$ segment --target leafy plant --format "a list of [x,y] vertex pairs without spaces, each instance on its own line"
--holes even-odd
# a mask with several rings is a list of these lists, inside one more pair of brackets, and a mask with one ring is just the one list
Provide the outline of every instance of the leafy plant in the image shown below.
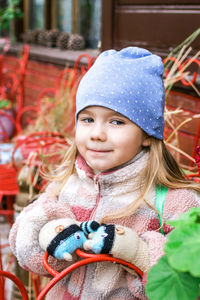
[[171,299],[176,300],[195,300],[199,296],[200,272],[200,208],[191,208],[189,211],[181,215],[178,220],[168,221],[167,223],[174,226],[174,230],[169,234],[168,240],[164,247],[165,255],[160,259],[156,265],[152,267],[148,274],[148,281],[146,287],[146,294],[149,300],[167,300]]
[[5,29],[9,31],[10,27],[10,22],[16,18],[20,18],[24,15],[23,14],[21,10],[18,6],[20,4],[21,0],[9,0],[9,1],[8,5],[3,8],[0,9],[0,31],[2,31],[2,29]]

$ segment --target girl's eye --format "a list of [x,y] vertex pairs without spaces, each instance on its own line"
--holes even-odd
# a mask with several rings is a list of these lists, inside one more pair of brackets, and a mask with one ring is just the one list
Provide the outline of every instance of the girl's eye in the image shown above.
[[93,118],[82,118],[81,121],[85,123],[90,123],[94,122]]
[[120,120],[113,120],[111,123],[115,125],[120,125],[124,124],[124,121]]
[[80,240],[81,238],[80,234],[77,232],[74,234],[75,239]]

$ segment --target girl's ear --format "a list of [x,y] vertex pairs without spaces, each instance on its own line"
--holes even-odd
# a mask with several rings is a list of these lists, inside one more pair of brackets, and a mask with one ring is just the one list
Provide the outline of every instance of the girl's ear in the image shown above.
[[149,136],[145,136],[143,141],[142,146],[148,147],[149,145],[150,147],[151,142],[151,138]]

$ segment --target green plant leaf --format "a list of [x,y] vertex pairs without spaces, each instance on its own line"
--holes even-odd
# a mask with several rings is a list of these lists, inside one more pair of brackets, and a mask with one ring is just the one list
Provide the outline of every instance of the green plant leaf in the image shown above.
[[24,15],[23,14],[20,8],[16,7],[21,1],[22,0],[10,0],[9,4],[5,7],[1,9],[0,10],[0,27],[1,29],[6,28],[4,29],[9,29],[9,25],[10,21],[14,19],[15,18],[20,18]]
[[5,109],[10,107],[11,106],[11,102],[9,100],[5,99],[1,98],[3,99],[0,99],[0,109]]
[[11,5],[15,5],[14,6],[18,5],[21,1],[22,0],[11,0]]
[[184,224],[184,226],[180,226],[175,229],[171,232],[165,245],[164,249],[169,261],[170,265],[174,268],[180,271],[185,272],[190,272],[193,276],[200,277],[200,224],[194,223]]
[[148,274],[148,280],[145,288],[148,299],[151,300],[193,300],[197,299],[198,294],[199,290],[199,285],[200,279],[192,277],[190,273],[184,273],[174,270],[169,264],[167,257],[163,256],[158,262],[158,263],[151,268]]
[[175,220],[167,221],[166,223],[171,225],[175,227],[180,226],[182,226],[186,224],[195,223],[200,223],[200,208],[198,207],[192,207],[186,212],[180,215],[179,219]]
[[5,14],[6,8],[2,8],[1,10],[0,8],[0,17]]
[[15,10],[15,16],[18,18],[22,18],[24,14],[23,13],[19,8]]

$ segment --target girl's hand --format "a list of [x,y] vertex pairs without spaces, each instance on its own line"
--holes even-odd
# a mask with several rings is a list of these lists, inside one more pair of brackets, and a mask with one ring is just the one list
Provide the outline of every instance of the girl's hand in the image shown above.
[[64,259],[68,261],[72,261],[72,254],[79,248],[83,248],[84,243],[87,241],[86,235],[90,233],[95,231],[100,226],[96,221],[91,221],[80,223],[74,220],[65,218],[61,219],[53,220],[47,223],[41,230],[39,236],[39,240],[40,246],[52,256],[58,259]]
[[84,242],[83,246],[85,250],[91,250],[97,254],[110,254],[117,258],[122,259],[135,265],[142,269],[140,270],[147,271],[149,268],[149,253],[147,244],[140,238],[136,232],[129,228],[123,226],[110,224],[109,225],[103,224],[97,230],[97,231],[89,235],[87,240]]

